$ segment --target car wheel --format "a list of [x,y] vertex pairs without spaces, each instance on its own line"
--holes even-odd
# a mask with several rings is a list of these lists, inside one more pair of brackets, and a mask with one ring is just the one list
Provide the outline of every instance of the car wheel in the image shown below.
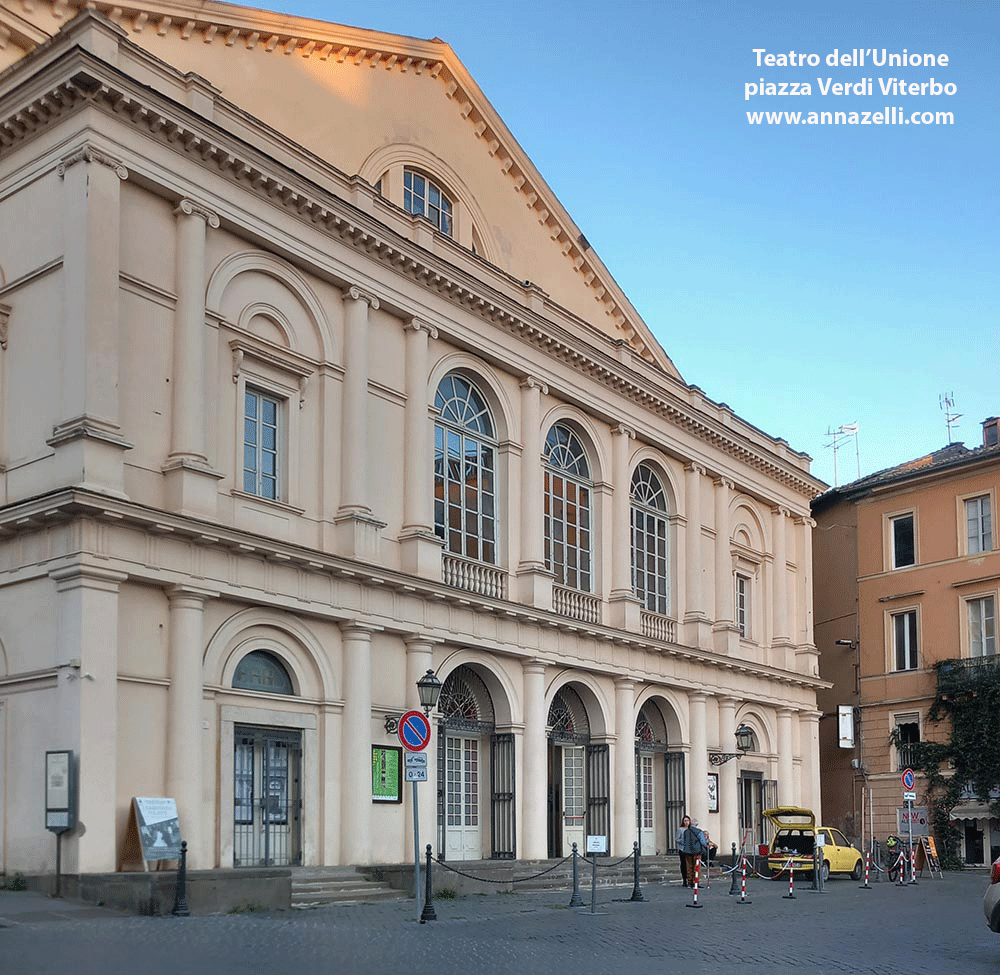
[[824,861],[821,868],[821,881],[825,884],[829,880],[830,874],[830,865],[828,861]]
[[859,857],[851,873],[851,879],[857,881],[862,879],[863,871],[863,862]]

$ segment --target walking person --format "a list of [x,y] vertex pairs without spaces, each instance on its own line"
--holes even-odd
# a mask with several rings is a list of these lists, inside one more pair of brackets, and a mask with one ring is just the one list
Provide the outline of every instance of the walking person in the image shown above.
[[695,860],[700,857],[704,858],[707,854],[708,848],[705,834],[689,816],[685,815],[682,819],[682,824],[678,831],[677,838],[678,848],[682,856],[684,871],[684,887],[693,887],[695,880]]
[[675,845],[678,851],[679,857],[679,865],[684,887],[689,887],[686,855],[684,851],[684,833],[691,824],[691,817],[685,814],[682,818],[681,822],[676,834]]

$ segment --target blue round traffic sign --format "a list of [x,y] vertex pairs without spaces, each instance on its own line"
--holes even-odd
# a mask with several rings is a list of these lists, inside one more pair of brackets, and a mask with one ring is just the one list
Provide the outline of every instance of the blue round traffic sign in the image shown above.
[[902,783],[905,790],[910,791],[914,790],[915,778],[912,769],[906,768],[902,775]]
[[413,752],[420,752],[428,745],[431,735],[431,726],[429,720],[422,712],[415,710],[409,710],[400,718],[397,731],[399,739],[404,748]]

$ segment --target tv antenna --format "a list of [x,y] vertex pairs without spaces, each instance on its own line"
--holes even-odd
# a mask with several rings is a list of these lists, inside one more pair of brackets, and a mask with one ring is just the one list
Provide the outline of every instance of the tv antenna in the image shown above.
[[955,406],[954,392],[942,393],[939,397],[939,407],[945,414],[949,445],[953,442],[952,437],[952,428],[963,415],[952,412]]
[[856,453],[857,477],[860,478],[860,460],[858,442],[858,424],[856,420],[854,423],[841,425],[836,430],[828,428],[826,437],[831,441],[824,446],[833,448],[834,480],[834,487],[838,486],[837,453],[842,443],[850,437],[854,438]]

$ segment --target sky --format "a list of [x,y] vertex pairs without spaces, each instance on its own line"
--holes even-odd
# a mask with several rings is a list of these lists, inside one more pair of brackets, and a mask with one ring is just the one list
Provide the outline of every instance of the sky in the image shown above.
[[[439,37],[451,45],[686,379],[757,427],[813,457],[812,473],[829,484],[843,483],[938,449],[952,440],[979,445],[983,418],[1000,414],[998,293],[1000,0],[835,0],[771,2],[533,0],[275,0],[273,10],[422,38]],[[870,112],[870,119],[892,105],[906,112],[953,112],[953,124],[751,125],[746,112]],[[833,51],[947,55],[947,65],[894,67],[827,65]],[[882,94],[880,79],[955,85],[954,94]],[[871,78],[872,94],[822,95],[817,81],[852,84]],[[819,65],[766,65],[764,57],[818,54]],[[857,436],[843,437],[835,457],[830,432],[857,423]],[[747,94],[761,83],[786,84],[786,94]],[[945,414],[958,415],[949,433]]]

